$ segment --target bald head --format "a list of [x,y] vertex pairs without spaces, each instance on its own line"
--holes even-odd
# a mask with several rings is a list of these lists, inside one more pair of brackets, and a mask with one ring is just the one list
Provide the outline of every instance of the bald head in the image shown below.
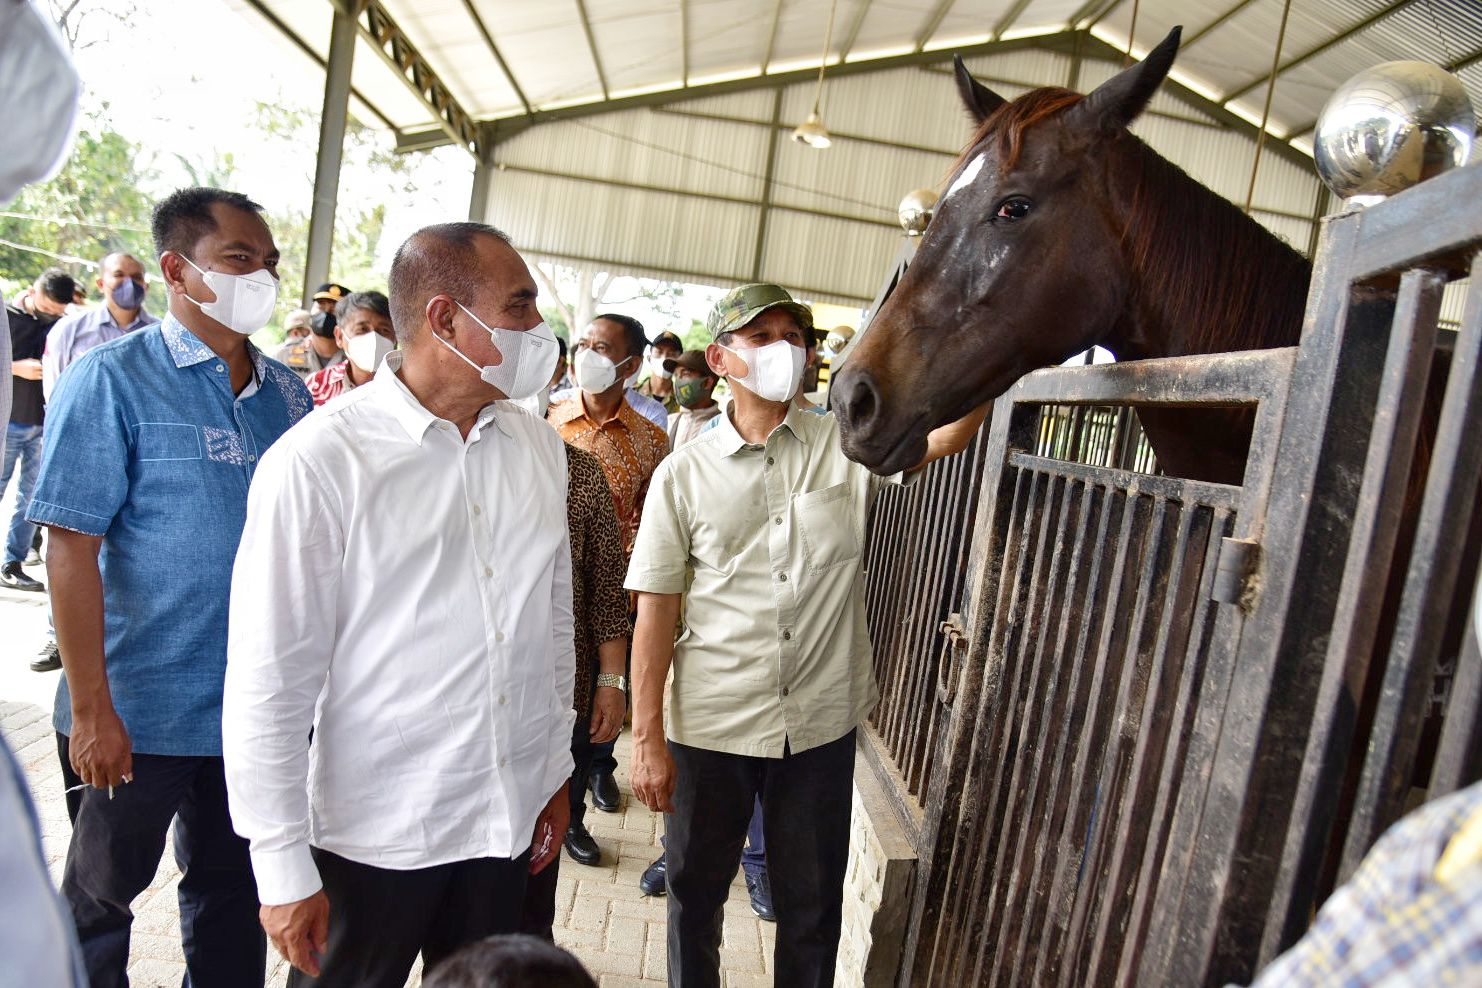
[[398,248],[392,264],[388,285],[392,320],[398,340],[405,346],[422,327],[428,302],[437,295],[446,295],[471,308],[479,304],[484,293],[499,287],[489,283],[486,260],[482,252],[492,247],[511,250],[508,236],[494,227],[477,222],[457,222],[428,226],[416,232]]

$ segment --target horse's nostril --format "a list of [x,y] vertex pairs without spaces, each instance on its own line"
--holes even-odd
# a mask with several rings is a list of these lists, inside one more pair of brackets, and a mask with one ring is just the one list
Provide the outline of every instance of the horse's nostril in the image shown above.
[[867,426],[875,416],[878,406],[878,398],[873,384],[867,375],[861,374],[852,382],[845,402],[847,415],[855,427]]

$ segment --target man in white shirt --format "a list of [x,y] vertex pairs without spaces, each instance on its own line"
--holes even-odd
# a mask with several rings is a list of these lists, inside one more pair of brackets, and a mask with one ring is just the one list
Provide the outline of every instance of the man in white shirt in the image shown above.
[[565,453],[555,430],[504,399],[525,397],[549,383],[557,344],[536,309],[536,288],[525,264],[500,232],[481,224],[455,223],[424,228],[399,248],[390,275],[391,310],[399,345],[371,379],[290,431],[258,465],[233,582],[223,741],[232,823],[249,840],[267,934],[294,966],[289,986],[401,986],[418,952],[428,968],[469,941],[518,928],[526,877],[554,859],[567,826],[574,668]]

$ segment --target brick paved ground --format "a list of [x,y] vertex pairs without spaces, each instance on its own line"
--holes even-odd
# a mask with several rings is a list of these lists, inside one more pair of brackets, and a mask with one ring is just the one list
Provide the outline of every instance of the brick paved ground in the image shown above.
[[[605,988],[634,988],[665,983],[665,900],[644,897],[637,888],[637,878],[658,853],[659,818],[633,800],[626,778],[629,744],[625,734],[618,744],[619,782],[624,794],[623,811],[612,814],[589,810],[586,821],[605,854],[601,866],[583,867],[563,855],[557,897],[556,941],[576,952]],[[46,852],[55,878],[59,878],[70,832],[49,716],[58,673],[35,674],[25,667],[43,643],[46,624],[45,596],[0,590],[0,729],[23,763],[38,807]],[[134,988],[173,988],[180,984],[184,966],[180,955],[176,890],[179,874],[168,851],[153,883],[134,905],[136,915],[129,973]],[[726,908],[721,954],[724,988],[760,988],[771,985],[770,968],[775,928],[756,919],[750,911],[743,882],[738,878]],[[287,964],[273,954],[267,984],[283,985]],[[10,497],[0,501],[0,526],[10,519]],[[33,575],[45,581],[44,569],[32,568]],[[421,982],[415,973],[409,984]]]

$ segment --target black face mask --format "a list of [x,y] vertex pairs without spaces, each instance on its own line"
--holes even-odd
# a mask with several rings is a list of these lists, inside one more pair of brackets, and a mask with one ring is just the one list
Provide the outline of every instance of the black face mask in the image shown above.
[[311,317],[310,324],[311,331],[317,336],[327,338],[333,338],[337,322],[333,312],[316,311]]

